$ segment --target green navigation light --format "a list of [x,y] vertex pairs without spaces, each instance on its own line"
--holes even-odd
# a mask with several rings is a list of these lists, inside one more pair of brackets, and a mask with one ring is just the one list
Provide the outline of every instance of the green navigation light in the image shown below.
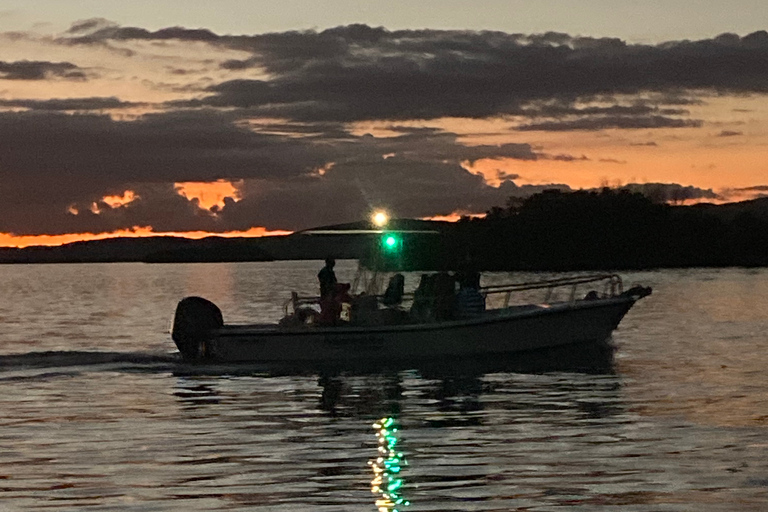
[[382,244],[385,250],[389,252],[394,252],[399,250],[402,245],[402,241],[394,235],[388,234],[382,238]]

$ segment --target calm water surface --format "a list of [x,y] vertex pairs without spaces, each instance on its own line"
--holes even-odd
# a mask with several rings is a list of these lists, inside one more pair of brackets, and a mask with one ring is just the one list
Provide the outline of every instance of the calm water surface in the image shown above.
[[[615,354],[590,369],[567,363],[579,354],[557,354],[557,371],[514,361],[468,367],[388,369],[320,374],[311,371],[280,373],[263,368],[193,368],[179,363],[167,331],[177,300],[189,294],[203,295],[220,305],[227,321],[271,321],[282,315],[282,303],[292,289],[312,294],[320,262],[164,265],[119,264],[0,266],[0,511],[43,510],[144,510],[377,511],[383,491],[372,492],[372,482],[378,473],[402,502],[399,511],[697,511],[768,510],[768,270],[737,269],[660,271],[624,274],[626,286],[636,282],[653,286],[654,294],[635,305],[614,335]],[[350,280],[356,267],[349,261],[336,266],[340,279]],[[482,278],[487,283],[509,276],[492,275]]]

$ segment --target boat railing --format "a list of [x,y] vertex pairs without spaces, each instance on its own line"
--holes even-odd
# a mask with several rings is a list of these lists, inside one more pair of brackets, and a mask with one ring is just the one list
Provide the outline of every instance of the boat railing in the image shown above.
[[577,276],[500,285],[492,285],[481,287],[480,291],[486,298],[490,295],[504,295],[504,307],[508,307],[513,294],[532,290],[543,289],[547,291],[542,303],[547,303],[551,301],[554,292],[558,289],[568,289],[568,302],[575,302],[577,297],[577,290],[585,285],[594,284],[599,284],[598,290],[592,290],[600,297],[613,297],[623,293],[623,284],[620,276],[616,274],[595,274],[589,275]]
[[284,314],[286,317],[289,313],[289,309],[291,306],[295,313],[301,306],[307,307],[311,307],[314,305],[318,305],[321,297],[315,296],[299,296],[297,292],[291,292],[291,298],[285,301],[283,305]]
[[[481,287],[480,292],[485,297],[493,295],[503,295],[503,307],[508,307],[513,295],[521,292],[537,290],[546,290],[545,296],[542,302],[549,303],[557,289],[567,289],[568,302],[574,303],[577,299],[577,291],[587,285],[593,284],[597,285],[590,292],[596,293],[597,297],[604,298],[613,297],[623,293],[623,285],[621,277],[616,274],[592,274],[543,280],[497,285],[490,285]],[[318,307],[320,299],[318,296],[301,296],[292,291],[291,297],[283,304],[284,314],[288,315],[290,307],[295,311],[302,307]],[[403,294],[403,302],[413,301],[414,292]],[[374,295],[378,300],[382,299],[383,295]]]

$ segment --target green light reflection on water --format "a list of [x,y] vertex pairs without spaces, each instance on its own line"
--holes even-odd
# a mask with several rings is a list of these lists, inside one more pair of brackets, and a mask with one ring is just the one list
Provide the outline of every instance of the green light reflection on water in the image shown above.
[[411,505],[400,492],[405,480],[399,477],[403,465],[407,465],[402,452],[396,451],[398,440],[396,434],[398,430],[394,417],[386,417],[373,424],[379,444],[378,448],[379,458],[369,462],[374,474],[374,478],[371,482],[371,492],[382,496],[374,502],[379,512],[399,512],[397,507]]

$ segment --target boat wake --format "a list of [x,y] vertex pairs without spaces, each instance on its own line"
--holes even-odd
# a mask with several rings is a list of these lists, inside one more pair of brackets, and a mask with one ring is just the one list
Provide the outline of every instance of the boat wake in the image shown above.
[[155,373],[169,372],[178,376],[209,375],[237,375],[246,376],[372,374],[389,373],[408,370],[416,370],[426,376],[436,376],[493,373],[503,372],[522,373],[575,372],[581,373],[604,374],[613,372],[613,348],[610,343],[602,342],[544,349],[500,357],[487,358],[439,359],[414,363],[402,360],[392,360],[383,365],[380,361],[327,364],[302,362],[293,364],[286,363],[278,364],[230,363],[221,364],[185,362],[179,354],[139,352],[63,351],[32,352],[22,354],[0,355],[0,381],[54,377],[97,371],[150,372]]
[[33,352],[21,354],[0,355],[0,380],[16,379],[30,376],[29,371],[39,377],[39,370],[45,371],[46,375],[57,374],[73,374],[85,368],[94,369],[99,366],[106,366],[111,369],[147,371],[166,371],[172,369],[181,360],[177,354],[163,354],[135,352],[66,351],[47,351],[45,352]]

